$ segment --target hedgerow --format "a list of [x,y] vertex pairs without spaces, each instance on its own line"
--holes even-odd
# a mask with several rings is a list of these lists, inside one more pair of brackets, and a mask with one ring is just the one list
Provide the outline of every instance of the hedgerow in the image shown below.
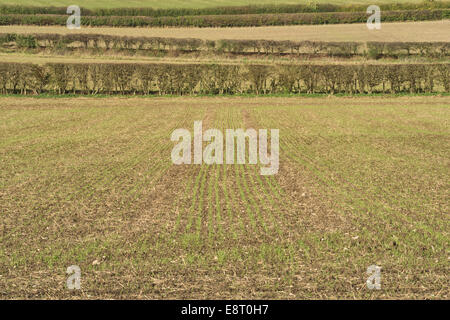
[[379,58],[383,57],[396,58],[413,55],[429,58],[440,58],[447,57],[450,53],[450,42],[332,42],[310,41],[284,41],[262,40],[205,40],[190,38],[132,37],[95,34],[30,34],[26,35],[18,34],[0,34],[0,44],[12,49],[49,49],[70,51],[76,49],[94,49],[103,51],[110,50],[147,51],[149,55],[164,52],[175,51],[179,53],[187,53],[205,51],[215,54],[229,54],[285,55],[296,56],[306,55],[313,56],[339,56],[343,57],[362,56],[369,58]]
[[[206,15],[235,15],[258,14],[302,13],[339,12],[362,12],[366,11],[367,5],[359,4],[333,4],[311,3],[309,4],[283,5],[262,5],[240,6],[232,6],[209,8],[174,8],[164,9],[142,8],[105,8],[93,9],[81,8],[82,15],[93,16],[130,16],[163,17],[197,16]],[[67,7],[52,7],[9,5],[0,5],[0,14],[16,14],[27,15],[46,14],[65,15]],[[450,8],[450,1],[424,1],[421,3],[384,3],[378,4],[383,11],[414,10],[420,10],[441,9]]]
[[[93,16],[81,15],[81,24],[85,26],[139,27],[164,27],[168,26],[179,27],[241,27],[264,26],[296,25],[336,24],[359,23],[367,22],[368,14],[364,11],[362,12],[334,12],[300,13],[260,14],[222,15],[214,15],[147,17],[141,16]],[[384,22],[407,21],[415,21],[438,20],[450,18],[450,9],[427,9],[423,10],[383,11],[382,19]],[[66,25],[68,15],[30,14],[5,14],[0,16],[0,25]]]
[[49,63],[42,66],[24,63],[0,63],[0,92],[4,94],[14,93],[27,94],[38,94],[44,92],[51,92],[55,94],[77,93],[88,94],[164,94],[182,95],[203,94],[241,94],[245,93],[258,94],[289,93],[325,93],[329,94],[344,93],[350,94],[359,93],[416,93],[449,92],[450,64],[404,64],[316,65],[312,64],[298,65],[238,65],[198,64],[137,64],[115,63]]

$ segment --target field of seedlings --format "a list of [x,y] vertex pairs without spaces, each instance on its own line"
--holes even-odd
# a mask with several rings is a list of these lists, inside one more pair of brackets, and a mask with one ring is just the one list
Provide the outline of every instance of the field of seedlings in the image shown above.
[[[369,1],[242,1],[127,1],[89,1],[77,1],[81,9],[81,29],[67,29],[67,1],[39,1],[11,0],[0,4],[0,299],[428,299],[448,299],[450,295],[448,274],[450,150],[450,1],[398,1],[379,3],[382,17],[381,30],[369,30],[366,24]],[[244,139],[244,157],[239,164],[239,142],[230,148],[238,163],[197,163],[196,148],[211,152],[211,128],[223,132],[223,151],[228,156],[225,132],[239,129],[271,132],[266,150],[279,157],[275,174],[262,175],[263,162],[252,163],[252,151],[262,152]],[[194,160],[175,165],[173,133],[185,128],[193,138],[188,144]],[[66,271],[69,266],[78,266],[82,273],[81,288],[69,291]],[[381,287],[374,291],[368,287],[368,266],[381,267]],[[279,153],[275,150],[273,129],[279,131]],[[201,121],[203,135],[198,143],[195,124]]]
[[[2,234],[0,291],[3,298],[23,297],[72,298],[78,297],[135,298],[449,298],[447,269],[448,219],[448,164],[450,101],[448,97],[361,98],[207,98],[117,98],[49,99],[1,98],[1,188]],[[277,175],[263,177],[255,165],[173,165],[170,160],[171,147],[170,134],[176,128],[192,129],[193,121],[202,119],[204,128],[280,128],[280,169]],[[74,294],[64,289],[65,269],[70,264],[80,265],[84,273],[82,291]],[[365,287],[365,269],[372,264],[383,265],[383,291],[368,291]]]

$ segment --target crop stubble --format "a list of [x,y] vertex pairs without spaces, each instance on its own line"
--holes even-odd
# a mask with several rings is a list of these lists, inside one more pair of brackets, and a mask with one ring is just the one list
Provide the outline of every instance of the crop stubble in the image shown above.
[[78,30],[70,30],[65,27],[55,26],[0,26],[0,33],[19,33],[23,34],[32,33],[64,34],[71,33],[87,33],[126,36],[164,37],[177,38],[195,38],[209,40],[231,39],[250,40],[264,39],[269,40],[280,40],[302,41],[306,40],[317,41],[400,41],[408,42],[421,41],[448,41],[448,33],[443,31],[449,29],[450,20],[440,21],[408,22],[383,23],[381,30],[370,31],[365,24],[317,25],[250,27],[216,28],[142,28],[84,27]]

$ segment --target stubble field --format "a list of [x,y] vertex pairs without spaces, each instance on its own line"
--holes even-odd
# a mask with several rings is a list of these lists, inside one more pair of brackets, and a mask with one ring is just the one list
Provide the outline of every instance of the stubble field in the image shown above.
[[316,41],[350,41],[419,42],[424,41],[429,42],[448,41],[448,34],[442,31],[450,29],[450,20],[441,20],[439,21],[427,21],[383,23],[383,27],[379,30],[368,30],[365,24],[310,25],[290,26],[237,27],[231,28],[196,28],[192,27],[186,28],[175,27],[155,28],[143,28],[85,27],[74,31],[61,26],[0,26],[0,33],[13,33],[28,34],[32,33],[61,34],[77,33],[82,34],[100,34],[120,36],[149,37],[194,38],[209,40],[231,39],[250,40],[256,40],[263,39],[267,40]]
[[[234,298],[293,299],[308,298],[448,298],[448,188],[450,100],[448,96],[411,97],[248,98],[228,97],[178,98],[0,98],[0,208],[2,215],[0,222],[0,297],[5,298]],[[173,165],[170,156],[174,143],[169,140],[172,131],[179,128],[193,129],[194,120],[203,120],[203,128],[280,128],[280,171],[276,176],[260,177],[258,165]],[[82,270],[82,291],[65,290],[66,267],[78,264]],[[366,268],[371,265],[382,266],[382,291],[371,291],[366,288]]]

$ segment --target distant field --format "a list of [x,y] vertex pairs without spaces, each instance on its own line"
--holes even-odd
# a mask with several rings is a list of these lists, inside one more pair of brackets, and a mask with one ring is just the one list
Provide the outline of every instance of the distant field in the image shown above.
[[329,41],[407,41],[448,41],[449,35],[442,30],[450,30],[450,19],[440,21],[418,22],[383,23],[381,30],[368,30],[365,24],[320,25],[257,27],[233,28],[111,28],[107,27],[91,28],[83,28],[79,30],[70,30],[65,27],[53,26],[0,26],[0,32],[5,33],[83,33],[106,34],[128,36],[166,37],[177,38],[194,38],[214,40],[221,39],[255,39],[278,40],[292,40],[297,41],[306,40]]
[[[2,97],[0,101],[0,231],[0,298],[7,298],[234,298],[281,298],[288,299],[311,298],[449,298],[448,275],[448,166],[450,103],[449,97],[360,98],[183,98],[39,99]],[[276,176],[262,177],[256,165],[173,165],[170,160],[172,131],[178,128],[192,129],[194,120],[203,120],[203,128],[280,128],[280,171]],[[82,291],[71,292],[65,289],[66,268],[74,263],[82,269]],[[369,291],[365,286],[367,267],[374,264],[382,266],[382,291]]]
[[[68,6],[75,3],[81,7],[92,8],[134,7],[172,8],[201,8],[225,6],[261,5],[270,4],[307,4],[312,2],[309,0],[283,0],[279,1],[273,0],[192,0],[188,1],[182,0],[170,0],[166,1],[156,0],[130,0],[126,1],[116,0],[99,0],[95,1],[89,0],[79,0],[75,1],[69,0],[3,0],[1,4],[14,5],[41,6]],[[361,4],[388,3],[388,1],[356,0],[316,0],[313,2],[320,3],[345,4]],[[403,3],[419,3],[423,0],[397,0],[394,2]]]

